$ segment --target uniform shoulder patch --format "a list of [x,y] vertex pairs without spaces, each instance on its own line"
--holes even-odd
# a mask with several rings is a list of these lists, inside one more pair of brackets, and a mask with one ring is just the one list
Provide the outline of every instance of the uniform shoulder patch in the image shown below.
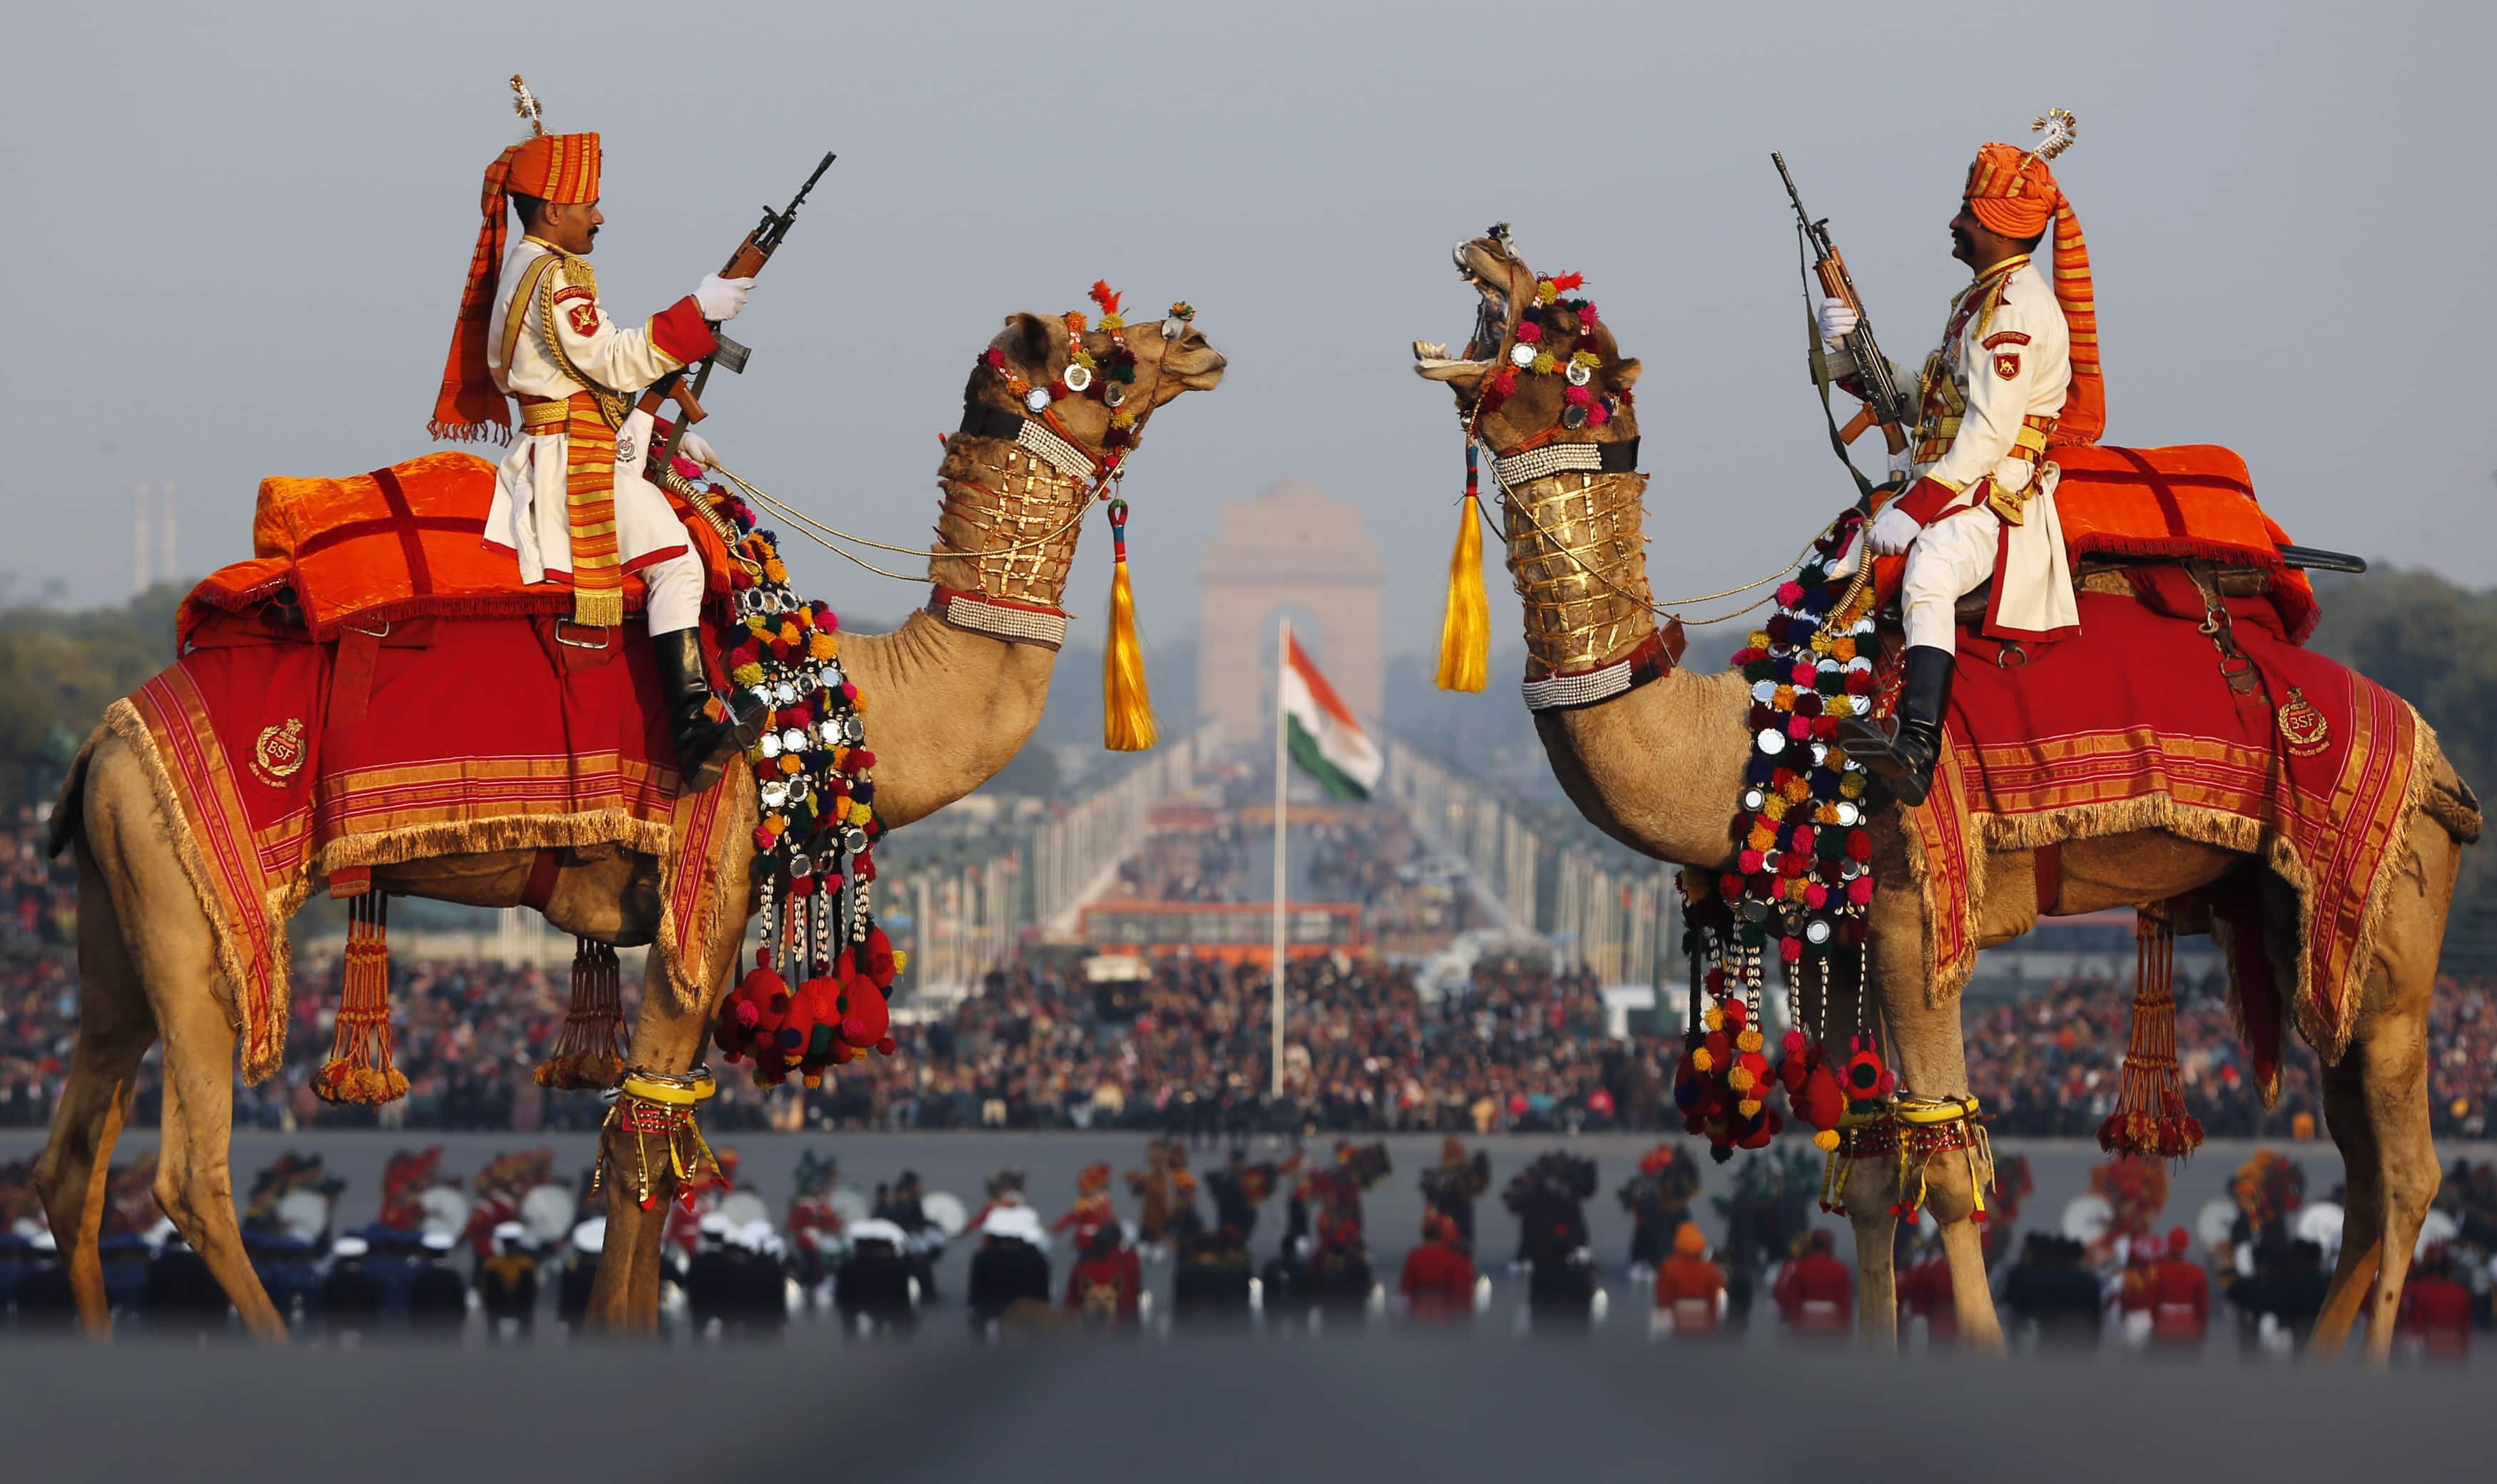
[[2007,344],[2015,345],[2026,345],[2031,343],[2031,336],[2024,332],[2007,330],[1993,333],[1985,338],[1982,343],[1985,348],[1994,349]]
[[595,301],[585,295],[581,300],[566,306],[564,312],[571,329],[575,334],[586,338],[596,335],[599,328],[599,310]]
[[1998,377],[2007,381],[2014,380],[2018,377],[2020,369],[2020,353],[2015,350],[1997,350],[1993,357],[1993,367]]
[[553,297],[553,303],[562,304],[575,300],[594,300],[595,297],[594,292],[590,289],[577,285],[569,285],[556,291]]

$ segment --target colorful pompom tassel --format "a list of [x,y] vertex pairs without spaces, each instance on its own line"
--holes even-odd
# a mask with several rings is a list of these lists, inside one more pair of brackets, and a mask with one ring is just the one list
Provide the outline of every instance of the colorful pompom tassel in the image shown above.
[[549,1057],[534,1069],[534,1079],[540,1087],[561,1089],[601,1089],[616,1087],[622,1077],[627,1047],[620,999],[620,964],[613,946],[580,937],[572,972],[571,997],[565,1023]]
[[385,896],[376,890],[349,899],[349,932],[343,955],[341,1002],[334,1021],[332,1055],[313,1079],[313,1090],[327,1102],[376,1107],[405,1095],[409,1083],[392,1062]]
[[1448,586],[1436,682],[1441,690],[1480,692],[1487,686],[1489,650],[1489,607],[1482,570],[1481,509],[1478,492],[1477,447],[1470,437],[1467,446],[1467,489],[1461,504],[1461,525],[1450,561]]
[[1114,566],[1108,637],[1104,664],[1105,745],[1109,750],[1135,751],[1153,748],[1157,738],[1140,643],[1137,637],[1124,534],[1127,506],[1123,500],[1113,500],[1108,507],[1114,541]]
[[2176,1009],[2172,992],[2174,929],[2169,918],[2144,910],[2137,915],[2137,973],[2133,1024],[2117,1106],[2098,1134],[2103,1151],[2178,1159],[2190,1156],[2203,1141],[2203,1128],[2185,1104],[2176,1053]]

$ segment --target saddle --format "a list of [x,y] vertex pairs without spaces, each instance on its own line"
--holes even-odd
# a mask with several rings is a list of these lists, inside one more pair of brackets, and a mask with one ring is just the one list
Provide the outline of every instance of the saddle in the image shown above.
[[[2062,475],[2054,497],[2076,590],[2134,597],[2170,616],[2203,619],[2219,609],[2275,626],[2290,643],[2302,646],[2320,618],[2320,607],[2305,573],[2288,566],[2279,550],[2290,542],[2287,533],[2259,507],[2243,458],[2222,446],[2187,445],[2148,449],[2071,445],[2052,452]],[[1961,597],[1956,614],[1963,626],[1983,622],[1991,582]],[[1877,580],[1885,610],[1893,606],[1903,558],[1877,561]]]
[[[551,573],[545,583],[525,584],[513,551],[486,544],[483,530],[497,486],[495,465],[470,453],[439,452],[347,478],[270,477],[260,484],[253,523],[254,556],[210,573],[184,600],[177,615],[177,647],[187,647],[194,634],[215,614],[256,615],[323,643],[353,631],[378,635],[399,621],[423,618],[559,616],[572,612],[573,591],[568,575]],[[715,595],[727,589],[727,545],[713,524],[671,493]],[[638,613],[646,600],[641,578],[626,574],[625,609]]]

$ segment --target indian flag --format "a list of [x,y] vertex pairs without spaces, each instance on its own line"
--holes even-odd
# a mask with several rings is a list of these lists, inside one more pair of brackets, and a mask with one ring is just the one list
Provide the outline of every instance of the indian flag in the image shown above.
[[1331,793],[1346,799],[1367,799],[1383,772],[1382,755],[1326,679],[1287,631],[1280,676],[1280,697],[1290,757]]

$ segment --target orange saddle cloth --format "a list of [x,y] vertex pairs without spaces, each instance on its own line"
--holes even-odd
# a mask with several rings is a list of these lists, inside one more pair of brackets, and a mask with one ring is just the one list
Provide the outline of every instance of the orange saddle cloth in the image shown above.
[[2285,564],[2279,550],[2290,536],[2259,507],[2244,459],[2232,450],[2210,444],[2147,449],[2091,446],[2061,446],[2049,455],[2063,471],[2054,498],[2070,560],[2197,560],[2260,569],[2270,578],[2268,594],[2292,643],[2303,643],[2321,615],[2307,575]]
[[[184,601],[176,624],[182,642],[211,611],[243,612],[291,589],[313,640],[328,640],[350,623],[366,627],[403,617],[521,616],[569,613],[574,597],[568,574],[523,584],[515,553],[484,542],[485,523],[495,490],[496,465],[468,452],[444,451],[347,478],[271,477],[261,482],[253,527],[254,557],[211,573]],[[709,572],[725,570],[725,549],[703,521],[686,522]],[[647,595],[640,577],[626,575],[626,610],[640,611]]]
[[[2279,549],[2291,539],[2258,505],[2246,464],[2237,453],[2218,445],[2187,445],[2146,449],[2065,445],[2049,455],[2063,472],[2054,498],[2070,563],[2077,570],[2084,562],[2208,562],[2219,566],[2256,568],[2266,577],[2265,592],[2290,642],[2302,645],[2320,618],[2320,606],[2306,574],[2286,565]],[[1896,593],[1905,558],[1880,558],[1876,566],[1877,590],[1885,606]]]

